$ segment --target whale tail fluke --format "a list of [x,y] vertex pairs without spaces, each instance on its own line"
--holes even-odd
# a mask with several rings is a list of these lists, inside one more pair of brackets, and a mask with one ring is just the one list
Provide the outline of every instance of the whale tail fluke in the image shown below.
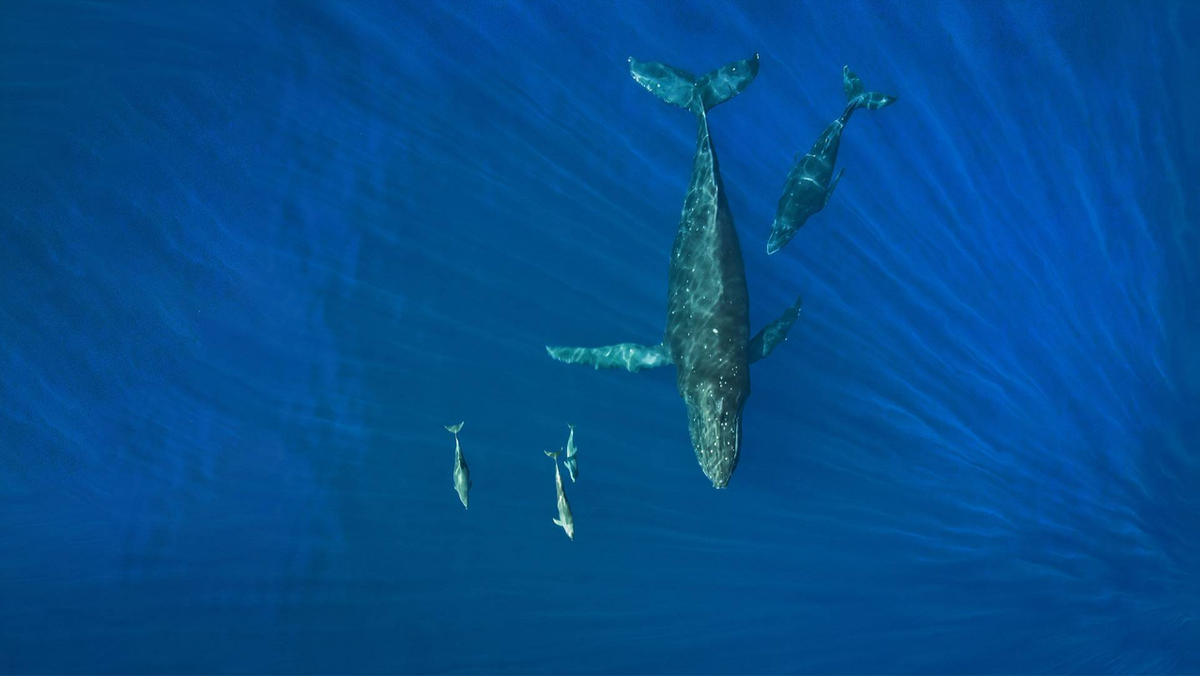
[[852,108],[866,108],[870,110],[874,110],[885,107],[895,102],[898,98],[897,96],[873,92],[864,91],[864,87],[861,81],[855,73],[849,70],[848,66],[843,67],[843,83],[848,102]]
[[544,451],[544,452],[547,456],[551,458],[556,459],[560,456],[561,450],[559,451],[552,452],[548,451]]
[[466,421],[458,423],[457,425],[449,425],[445,426],[446,430],[454,434],[456,434],[461,431],[462,428]]
[[759,57],[756,53],[752,58],[731,62],[698,78],[689,72],[658,62],[643,62],[629,57],[631,75],[637,82],[663,101],[687,109],[698,115],[732,98],[746,89],[757,74],[759,67]]

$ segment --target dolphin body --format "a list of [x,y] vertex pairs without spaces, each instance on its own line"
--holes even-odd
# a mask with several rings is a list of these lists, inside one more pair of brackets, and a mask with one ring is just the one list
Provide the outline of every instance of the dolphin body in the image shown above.
[[567,467],[572,483],[576,481],[578,476],[577,451],[574,440],[575,426],[569,423],[570,430],[566,448],[566,456],[563,464]]
[[568,501],[566,495],[558,464],[558,458],[561,453],[561,450],[556,452],[543,451],[548,456],[555,460],[555,478],[556,486],[558,518],[553,519],[553,523],[562,528],[569,538],[573,541],[574,531],[573,515]]
[[834,179],[833,170],[843,129],[854,111],[859,108],[878,109],[889,105],[897,100],[896,96],[864,91],[861,80],[844,65],[843,72],[843,83],[848,102],[841,116],[829,125],[806,154],[798,158],[787,176],[769,237],[767,249],[769,255],[782,249],[810,217],[824,208],[844,172],[844,167]]
[[462,452],[458,437],[464,423],[455,424],[444,427],[455,436],[455,456],[453,474],[453,485],[465,509],[468,509],[468,493],[472,484],[469,469]]
[[709,130],[707,111],[743,91],[757,75],[759,64],[757,55],[750,59],[732,62],[699,78],[665,64],[629,60],[632,78],[660,99],[691,111],[697,118],[698,134],[690,181],[669,264],[665,340],[654,346],[628,343],[592,348],[547,347],[550,356],[563,362],[593,365],[596,369],[622,367],[632,372],[671,364],[677,367],[677,390],[686,403],[692,447],[702,469],[717,489],[726,487],[740,457],[742,410],[750,392],[749,364],[768,355],[783,340],[799,312],[799,301],[752,339],[749,333],[748,293],[740,244],[729,208]]

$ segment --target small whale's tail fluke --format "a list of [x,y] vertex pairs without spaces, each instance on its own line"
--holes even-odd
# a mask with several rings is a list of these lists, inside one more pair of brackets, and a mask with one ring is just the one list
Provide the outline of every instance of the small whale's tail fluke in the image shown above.
[[663,101],[686,109],[698,115],[732,98],[746,89],[757,74],[759,67],[759,57],[756,53],[752,58],[731,62],[698,78],[689,72],[658,62],[643,62],[629,57],[630,73],[636,81]]
[[865,91],[862,82],[854,72],[850,71],[848,66],[843,67],[843,84],[850,109],[865,108],[874,110],[885,107],[895,102],[898,98],[897,96]]
[[549,457],[556,459],[558,458],[561,452],[561,448],[560,451],[552,452],[548,451],[544,451],[545,454]]
[[451,433],[456,434],[461,431],[462,428],[466,421],[458,423],[457,425],[448,425],[444,428]]

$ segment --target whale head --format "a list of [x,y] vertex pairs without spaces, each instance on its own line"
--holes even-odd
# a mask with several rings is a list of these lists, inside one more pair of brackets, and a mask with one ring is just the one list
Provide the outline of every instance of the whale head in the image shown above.
[[689,428],[693,448],[700,466],[715,488],[726,488],[739,460],[741,437],[742,412],[749,391],[737,389],[723,389],[716,387],[704,389],[685,398],[689,417]]

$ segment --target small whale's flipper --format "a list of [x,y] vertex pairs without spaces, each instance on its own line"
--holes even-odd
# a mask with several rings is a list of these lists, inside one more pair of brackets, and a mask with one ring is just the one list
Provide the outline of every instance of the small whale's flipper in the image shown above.
[[796,320],[801,309],[802,300],[799,296],[795,303],[781,314],[778,318],[766,326],[749,342],[748,355],[749,362],[753,363],[766,357],[774,350],[777,345],[785,340],[788,332]]
[[557,526],[560,527],[565,528],[565,526],[562,521],[556,518],[552,518],[553,523]]
[[620,367],[632,372],[637,372],[643,369],[659,367],[673,363],[667,347],[663,344],[651,346],[629,343],[592,348],[570,347],[555,347],[547,346],[547,352],[552,358],[567,363],[591,365],[596,369]]
[[825,193],[825,201],[823,206],[828,204],[830,198],[840,179],[844,173],[845,169],[844,166],[830,183]]
[[658,62],[643,62],[629,57],[630,73],[636,81],[660,99],[698,114],[702,113],[732,98],[746,89],[757,74],[759,67],[759,57],[757,53],[752,58],[731,62],[697,79],[692,73]]
[[895,102],[898,98],[897,96],[884,94],[877,92],[866,92],[861,81],[856,74],[849,70],[848,66],[843,67],[843,78],[844,88],[849,104],[854,108],[864,107],[870,110],[875,110],[889,105]]
[[445,426],[446,430],[454,434],[460,432],[465,422],[465,421],[455,425],[449,425]]

